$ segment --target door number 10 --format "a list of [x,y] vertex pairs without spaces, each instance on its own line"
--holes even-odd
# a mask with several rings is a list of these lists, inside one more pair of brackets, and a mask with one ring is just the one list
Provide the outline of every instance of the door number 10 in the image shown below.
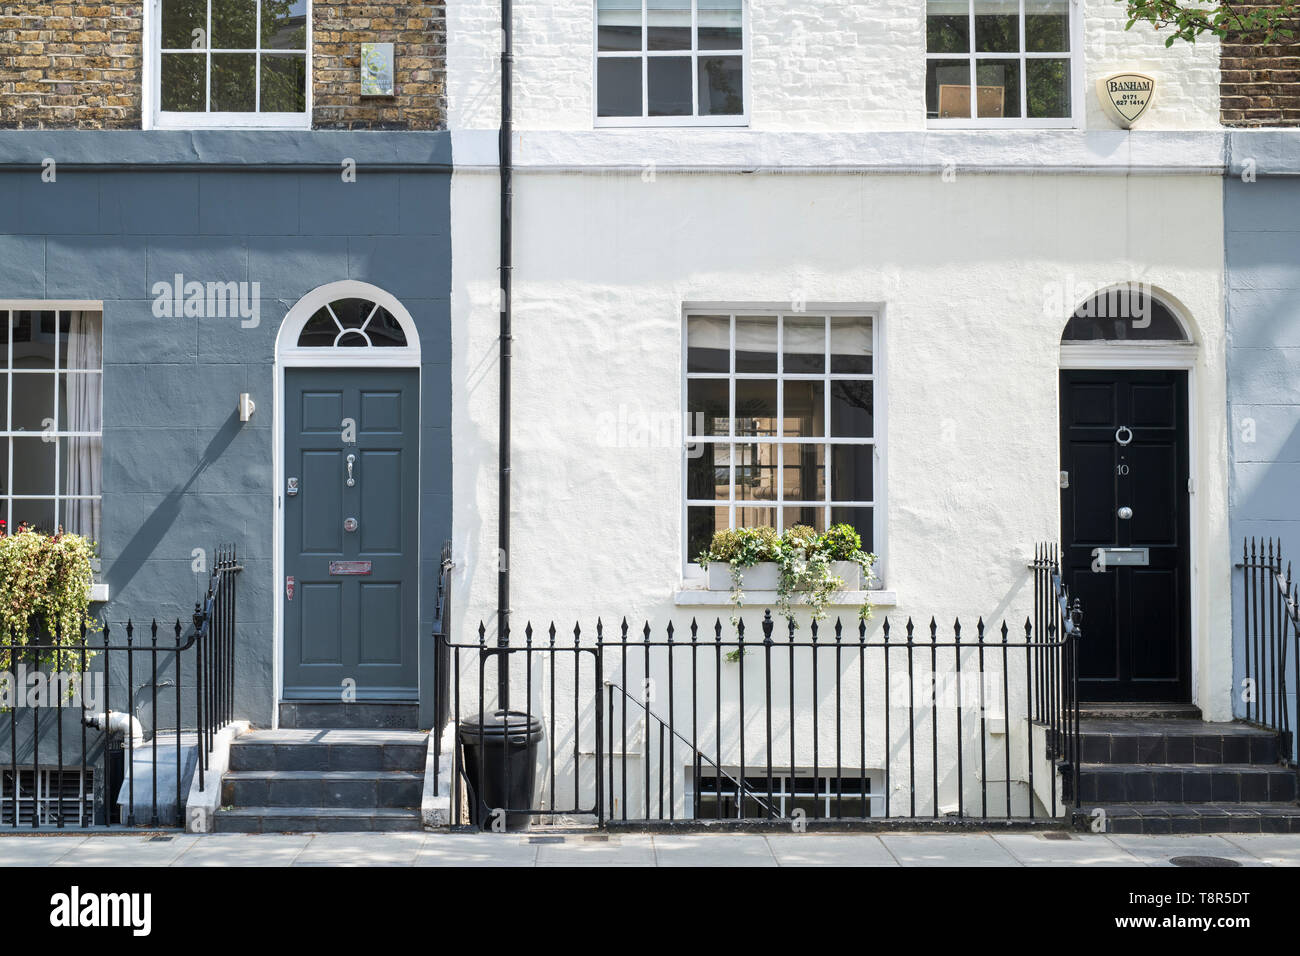
[[1128,476],[1130,472],[1130,466],[1127,464],[1120,464],[1116,466],[1116,474],[1119,476]]

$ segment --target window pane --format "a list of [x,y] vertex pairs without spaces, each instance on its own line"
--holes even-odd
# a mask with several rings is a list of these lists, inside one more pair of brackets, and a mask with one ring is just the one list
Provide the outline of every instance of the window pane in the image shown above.
[[306,112],[306,56],[294,54],[262,54],[260,112]]
[[832,373],[855,374],[868,374],[872,372],[872,319],[864,317],[831,317],[831,369]]
[[255,85],[256,53],[223,53],[211,55],[212,67],[211,84],[212,112],[253,112],[256,108]]
[[18,374],[12,376],[13,406],[13,430],[39,433],[53,427],[55,376],[51,374]]
[[160,80],[161,86],[161,110],[169,112],[204,112],[206,103],[205,74],[206,55],[201,54],[162,54]]
[[761,527],[767,527],[776,528],[777,518],[777,509],[769,507],[745,507],[738,505],[736,509],[736,527],[754,528]]
[[[176,49],[207,48],[203,38],[207,28],[207,0],[162,0],[161,19],[161,49]],[[195,30],[204,31],[196,38],[194,34]]]
[[927,4],[927,53],[969,53],[969,0],[930,0]]
[[777,328],[775,316],[737,316],[736,321],[736,372],[777,372]]
[[729,382],[725,380],[703,380],[696,379],[688,381],[688,428],[691,434],[709,436],[729,434]]
[[977,52],[1005,53],[1010,52],[1019,52],[1019,0],[975,0],[975,47]]
[[784,435],[790,437],[823,437],[825,433],[825,402],[824,383],[820,381],[787,381],[783,383],[784,399]]
[[689,500],[729,500],[730,479],[729,462],[730,446],[724,443],[701,443],[687,449],[687,495]]
[[1058,118],[1071,116],[1070,65],[1068,59],[1029,59],[1026,63],[1028,89],[1028,115],[1032,118]]
[[1143,292],[1121,287],[1109,290],[1079,305],[1069,320],[1062,337],[1063,341],[1113,340],[1121,341],[1132,340],[1186,341],[1186,336],[1180,324],[1165,305]]
[[729,371],[730,321],[728,316],[689,316],[688,321],[688,352],[687,363],[689,372],[725,373]]
[[825,368],[825,318],[820,316],[810,317],[787,317],[783,319],[783,368],[786,373],[823,373]]
[[58,427],[60,431],[94,432],[102,430],[102,375],[98,373],[60,373]]
[[870,445],[831,445],[832,468],[831,473],[831,499],[837,501],[849,501],[868,502],[874,500],[873,485],[873,471],[874,447]]
[[965,60],[929,60],[927,64],[927,110],[929,118],[969,118],[971,114],[970,91],[970,71],[969,62]]
[[598,50],[603,51],[633,51],[642,49],[641,8],[641,0],[599,0],[597,14],[598,36]]
[[825,446],[820,444],[789,444],[783,446],[783,479],[784,499],[792,501],[825,501]]
[[647,0],[647,41],[649,50],[679,50],[691,48],[691,0]]
[[[12,525],[15,530],[25,523],[30,528],[50,535],[57,530],[54,503],[53,499],[20,500],[14,499],[12,503]],[[53,479],[51,470],[51,484]]]
[[699,0],[697,13],[698,31],[698,50],[738,50],[742,48],[743,22],[741,0]]
[[[6,373],[0,372],[0,430],[8,430],[9,426],[8,413],[8,399],[9,377]],[[0,483],[6,480],[4,475],[0,474]],[[4,444],[4,440],[0,438],[0,444]]]
[[1020,118],[1020,90],[1019,86],[1020,60],[979,60],[976,67],[976,74],[978,89],[978,116],[994,118],[1009,117]]
[[634,117],[642,115],[642,58],[600,58],[597,65],[597,87],[598,115],[605,117]]
[[364,348],[369,345],[365,337],[361,332],[349,330],[341,335],[335,343],[337,347],[346,348]]
[[647,70],[648,96],[648,108],[650,116],[692,116],[693,98],[691,71],[691,59],[687,57],[653,57],[648,60]]
[[735,497],[736,501],[761,501],[774,502],[777,498],[777,487],[780,446],[770,443],[756,444],[738,444],[733,446],[734,464]]
[[384,308],[377,308],[366,326],[366,333],[374,347],[404,347],[408,344],[406,336],[396,318]]
[[12,313],[13,369],[54,369],[56,338],[56,313],[49,311],[40,312],[21,311]]
[[55,470],[56,442],[43,440],[39,437],[13,438],[13,482],[12,493],[18,495],[52,495],[55,488]]
[[306,0],[262,0],[261,45],[263,49],[306,50],[306,19],[307,5]]
[[862,542],[862,549],[869,553],[874,552],[873,509],[869,508],[859,508],[831,507],[831,524],[848,523],[858,532]]
[[760,437],[777,437],[777,381],[737,380],[735,384],[736,400],[734,427],[736,435]]
[[339,327],[327,309],[321,307],[308,321],[305,325],[297,343],[299,347],[331,347],[339,331]]
[[1068,0],[1025,0],[1025,25],[1026,49],[1031,52],[1065,52],[1070,49]]
[[62,504],[62,515],[60,515],[59,522],[64,531],[82,535],[97,543],[101,537],[101,499],[63,499]]
[[872,381],[838,381],[831,384],[831,437],[851,437],[870,438],[873,434],[873,408]]
[[797,525],[808,526],[819,532],[826,530],[826,508],[819,506],[799,506],[783,508],[783,529],[787,530]]
[[729,526],[729,510],[727,506],[721,507],[688,507],[687,512],[687,553],[689,561],[695,561],[699,554],[709,546],[715,531],[725,529]]
[[66,369],[102,370],[102,315],[96,312],[61,313],[60,366]]
[[698,58],[699,78],[699,115],[742,115],[744,111],[742,58],[738,56],[723,57],[702,57]]
[[256,48],[257,26],[257,0],[212,0],[211,5],[212,35],[212,49],[249,50]]

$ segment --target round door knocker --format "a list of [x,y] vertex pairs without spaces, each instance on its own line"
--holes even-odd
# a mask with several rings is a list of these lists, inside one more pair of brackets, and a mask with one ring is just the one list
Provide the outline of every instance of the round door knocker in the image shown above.
[[1121,425],[1115,434],[1116,442],[1121,446],[1127,446],[1133,441],[1133,434],[1130,428],[1125,425]]

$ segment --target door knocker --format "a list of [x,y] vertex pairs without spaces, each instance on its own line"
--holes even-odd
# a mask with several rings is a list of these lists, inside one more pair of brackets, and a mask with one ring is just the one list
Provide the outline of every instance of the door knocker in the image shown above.
[[1133,434],[1130,428],[1125,425],[1121,425],[1115,434],[1115,440],[1121,446],[1127,446],[1133,441]]

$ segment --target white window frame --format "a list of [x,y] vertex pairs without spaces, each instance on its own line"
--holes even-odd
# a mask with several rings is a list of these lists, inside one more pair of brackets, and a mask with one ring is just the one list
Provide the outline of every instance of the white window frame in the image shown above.
[[[787,805],[796,800],[817,799],[823,812],[809,818],[821,820],[856,819],[864,802],[871,818],[885,818],[885,774],[883,769],[871,768],[864,771],[844,766],[836,773],[835,768],[821,767],[816,775],[815,793],[797,790],[797,783],[815,776],[811,768],[800,768],[791,773],[790,767],[772,767],[772,807],[779,818],[790,818],[792,808]],[[694,767],[688,764],[684,770],[686,785],[685,796],[689,807],[702,798],[731,799],[738,803],[736,780],[740,780],[740,767],[727,765],[721,773],[711,766],[700,774],[700,779],[714,778],[719,781],[717,790],[696,790]],[[839,790],[836,781],[860,783],[864,776],[868,787],[865,802],[860,793],[843,793],[841,807],[846,812],[842,817],[834,814]],[[746,787],[746,799],[766,800],[768,795],[765,787]],[[762,767],[748,766],[746,778],[764,777],[766,770]],[[704,811],[700,818],[707,819],[712,815]],[[738,815],[721,818],[734,819]],[[792,780],[796,788],[790,789]]]
[[[641,47],[639,51],[600,52],[599,44],[598,0],[591,0],[592,20],[592,118],[594,127],[742,127],[749,126],[751,103],[750,60],[750,20],[748,0],[742,0],[742,33],[740,50],[703,51],[705,56],[740,56],[742,60],[742,113],[734,116],[698,116],[699,102],[698,59],[701,54],[698,48],[698,0],[692,0],[692,44],[689,50],[648,51],[647,46],[648,15],[647,0],[642,0]],[[674,57],[690,56],[692,61],[692,116],[648,116],[648,62],[650,57]],[[640,59],[642,63],[642,115],[630,117],[603,117],[599,115],[598,86],[599,60],[608,58]]]
[[[924,82],[928,83],[928,65],[931,60],[969,60],[971,91],[977,91],[976,65],[980,59],[997,60],[1019,59],[1021,64],[1020,103],[1020,117],[1013,118],[975,117],[942,119],[928,117],[928,103],[925,104],[927,127],[938,129],[1022,128],[1063,129],[1082,128],[1086,114],[1085,97],[1085,64],[1083,56],[1083,17],[1080,0],[1068,0],[1070,49],[1065,55],[1059,52],[1031,53],[1025,51],[1025,0],[1019,0],[1020,54],[975,53],[974,0],[967,0],[968,8],[970,50],[966,53],[926,53]],[[1027,118],[1027,75],[1024,62],[1031,59],[1068,59],[1070,64],[1071,115],[1067,117]],[[977,110],[977,92],[972,92],[972,110]],[[923,17],[927,10],[922,7]]]
[[[63,449],[57,440],[70,437],[101,438],[101,463],[104,420],[103,391],[104,376],[103,343],[101,338],[101,363],[99,371],[85,370],[70,373],[59,365],[59,351],[56,344],[54,365],[51,369],[15,371],[13,367],[13,336],[9,333],[0,369],[6,376],[5,387],[6,413],[0,424],[0,440],[8,445],[7,472],[4,476],[5,491],[0,497],[0,518],[4,519],[7,533],[13,533],[17,527],[13,518],[13,501],[53,501],[55,529],[59,526],[61,506],[65,500],[100,500],[102,515],[103,489],[101,485],[99,495],[69,496],[63,492]],[[13,388],[15,375],[49,375],[54,383],[54,399],[53,412],[56,428],[51,434],[56,442],[54,486],[51,494],[13,494],[15,456],[12,439],[35,437],[43,433],[10,429],[13,412]],[[60,413],[58,380],[60,373],[93,375],[98,374],[100,385],[100,429],[94,432],[62,430],[56,429]],[[102,302],[73,300],[0,300],[0,322],[12,323],[12,314],[18,312],[54,312],[57,330],[59,313],[75,311],[98,312],[101,317],[101,337],[105,334]]]
[[[777,381],[777,417],[781,433],[784,429],[784,389],[778,386],[783,381],[823,381],[827,436],[793,439],[778,435],[770,444],[864,445],[873,447],[873,500],[868,502],[831,499],[830,458],[825,462],[827,494],[825,501],[806,505],[826,508],[826,522],[829,527],[833,507],[870,507],[872,511],[872,551],[878,558],[872,570],[872,587],[885,587],[886,431],[885,370],[882,327],[884,310],[879,306],[827,307],[810,304],[798,311],[785,306],[744,305],[708,303],[688,305],[683,311],[681,331],[681,389],[682,429],[679,497],[684,580],[703,580],[704,572],[690,552],[689,511],[691,507],[719,507],[719,502],[688,499],[689,448],[697,444],[760,443],[757,437],[735,435],[735,416],[730,417],[728,436],[708,436],[703,440],[690,434],[688,389],[691,380],[728,380],[730,392],[729,405],[734,406],[736,380]],[[784,373],[784,322],[778,322],[776,373],[737,373],[734,368],[736,316],[780,317],[825,316],[827,324],[825,363],[823,373]],[[871,381],[873,405],[873,437],[833,439],[830,435],[830,380]],[[831,373],[829,320],[839,317],[868,318],[872,325],[872,374]],[[729,349],[731,369],[726,373],[689,373],[689,323],[691,316],[729,315]],[[777,499],[770,503],[755,502],[752,507],[770,507],[776,511],[778,529],[783,527],[784,508],[804,506],[805,502],[786,503],[783,482],[778,475]],[[736,520],[734,493],[736,463],[733,457],[730,463],[729,525],[734,528]]]
[[[142,124],[144,129],[310,129],[313,110],[312,54],[313,46],[313,0],[307,0],[306,37],[306,108],[303,113],[165,112],[161,110],[161,0],[145,0],[143,11],[144,54],[142,112]],[[259,100],[260,98],[260,56],[257,62]],[[260,31],[261,0],[258,0],[257,17]]]

